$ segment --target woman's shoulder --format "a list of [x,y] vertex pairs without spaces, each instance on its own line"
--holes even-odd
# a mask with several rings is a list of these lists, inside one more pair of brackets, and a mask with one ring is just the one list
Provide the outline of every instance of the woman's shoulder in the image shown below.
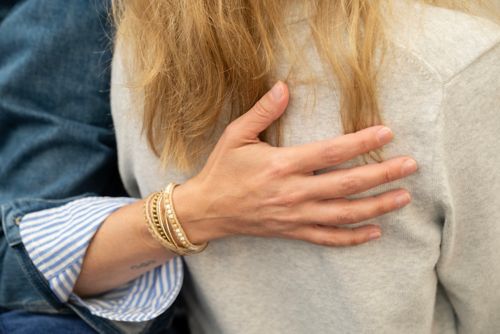
[[393,9],[394,13],[388,34],[389,40],[391,44],[417,60],[443,82],[447,82],[497,46],[500,42],[500,26],[490,20],[453,10],[401,0]]

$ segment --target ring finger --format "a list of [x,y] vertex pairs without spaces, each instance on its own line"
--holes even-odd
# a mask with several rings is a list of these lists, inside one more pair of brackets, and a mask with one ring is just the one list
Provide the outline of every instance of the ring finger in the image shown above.
[[[311,223],[331,226],[336,225],[354,224],[376,217],[380,216],[403,207],[411,202],[411,197],[407,190],[399,189],[377,195],[354,200],[342,199],[337,199],[309,202],[303,205],[301,209],[308,214],[307,220]],[[303,219],[306,223],[306,218]]]

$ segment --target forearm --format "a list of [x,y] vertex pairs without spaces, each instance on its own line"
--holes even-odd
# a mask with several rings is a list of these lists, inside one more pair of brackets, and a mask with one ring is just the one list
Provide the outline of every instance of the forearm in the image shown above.
[[[152,236],[145,220],[144,204],[145,200],[140,200],[122,207],[108,216],[94,236],[89,245],[83,261],[82,269],[74,288],[74,292],[81,297],[85,297],[109,291],[122,285],[163,264],[177,255],[168,250]],[[223,236],[223,234],[213,221],[202,221],[198,216],[203,212],[198,189],[188,181],[176,188],[173,199],[179,218],[183,225],[190,240],[198,245]]]
[[112,213],[103,223],[96,233],[89,246],[85,256],[80,274],[74,288],[76,294],[82,297],[94,295],[114,289],[173,258],[176,255],[168,251],[155,240],[149,232],[145,221],[143,209],[144,200],[141,200],[125,206]]

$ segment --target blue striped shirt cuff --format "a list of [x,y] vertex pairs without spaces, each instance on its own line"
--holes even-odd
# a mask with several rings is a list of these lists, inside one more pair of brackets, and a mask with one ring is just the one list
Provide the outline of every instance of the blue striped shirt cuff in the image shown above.
[[89,197],[76,200],[59,207],[31,213],[23,217],[20,226],[21,238],[30,257],[34,264],[47,280],[52,290],[62,302],[70,302],[84,306],[93,314],[107,319],[121,321],[144,321],[151,320],[165,311],[173,302],[181,289],[183,277],[182,259],[177,257],[131,281],[125,285],[101,295],[97,298],[89,298],[83,299],[72,293],[74,285],[80,272],[84,256],[92,238],[100,226],[111,213],[123,206],[132,203],[136,199],[128,198]]

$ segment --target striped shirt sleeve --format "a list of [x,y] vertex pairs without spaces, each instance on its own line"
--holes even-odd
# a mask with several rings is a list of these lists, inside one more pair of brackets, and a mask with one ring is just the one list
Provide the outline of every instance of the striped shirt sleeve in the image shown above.
[[47,280],[52,290],[62,302],[66,302],[78,304],[88,308],[92,314],[112,320],[123,321],[145,321],[153,319],[169,308],[179,293],[183,278],[183,270],[181,257],[177,257],[118,288],[101,295],[96,298],[81,298],[72,292],[81,268],[86,251],[93,236],[105,219],[113,212],[123,206],[136,201],[131,198],[88,197],[70,202],[62,206],[32,213],[25,215],[20,224],[20,232],[23,243],[30,257],[34,264]]

